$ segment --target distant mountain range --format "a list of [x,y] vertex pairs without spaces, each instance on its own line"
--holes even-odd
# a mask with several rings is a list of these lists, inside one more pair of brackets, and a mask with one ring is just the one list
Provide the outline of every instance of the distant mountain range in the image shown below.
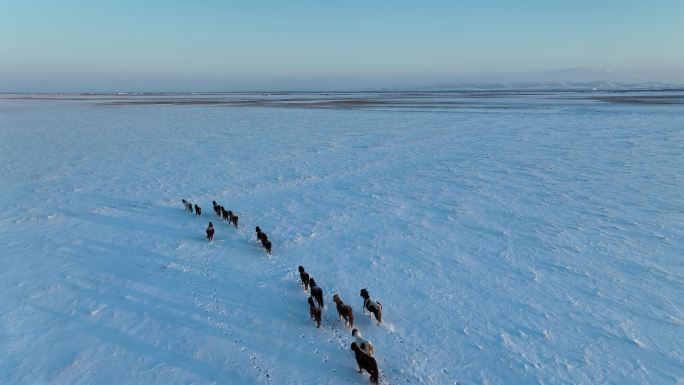
[[565,69],[533,73],[519,73],[476,76],[442,84],[435,84],[422,88],[428,90],[549,90],[591,91],[622,90],[684,90],[684,84],[668,82],[646,80],[618,71],[601,68],[592,68],[577,67]]

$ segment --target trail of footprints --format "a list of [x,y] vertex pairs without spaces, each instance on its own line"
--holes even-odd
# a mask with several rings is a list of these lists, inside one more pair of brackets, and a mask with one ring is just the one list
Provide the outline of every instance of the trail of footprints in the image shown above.
[[[213,274],[211,272],[211,259],[207,248],[203,254],[202,268],[201,273],[205,276],[209,283],[211,290],[209,304],[201,298],[193,272],[194,268],[190,268],[190,281],[192,289],[192,295],[196,305],[199,309],[203,310],[207,318],[208,323],[219,330],[225,336],[231,338],[236,350],[239,354],[246,355],[252,367],[257,372],[257,377],[267,384],[273,384],[273,380],[269,371],[261,362],[257,352],[252,351],[242,344],[242,340],[238,338],[233,338],[233,334],[230,323],[228,321],[228,315],[221,309],[218,297],[218,291]],[[195,262],[191,258],[190,262]]]

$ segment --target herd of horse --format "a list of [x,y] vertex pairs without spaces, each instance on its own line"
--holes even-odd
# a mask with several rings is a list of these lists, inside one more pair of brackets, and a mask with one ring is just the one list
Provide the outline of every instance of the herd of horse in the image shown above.
[[[372,344],[363,338],[357,328],[354,328],[354,318],[352,307],[342,301],[338,294],[334,294],[333,298],[340,321],[344,320],[345,327],[352,329],[352,335],[355,340],[351,344],[351,349],[354,353],[360,374],[365,370],[370,374],[370,381],[377,384],[379,380],[379,373],[377,362],[374,357],[374,348]],[[317,328],[321,328],[322,311],[324,307],[323,292],[313,277],[306,272],[303,266],[298,266],[301,284],[309,294],[307,300],[310,316],[316,323]],[[369,317],[373,315],[378,325],[382,324],[382,303],[371,298],[367,289],[360,289],[360,295],[364,301],[362,309],[363,315],[368,309]],[[239,217],[216,202],[212,201],[215,214],[237,228]],[[257,225],[255,229],[257,239],[270,256],[273,247],[268,237]],[[182,198],[183,204],[186,210],[201,217],[201,207]],[[215,231],[211,220],[206,230],[207,239],[212,242]]]
[[[333,298],[338,314],[338,320],[344,320],[345,326],[352,329],[352,336],[356,339],[351,344],[351,350],[355,353],[355,358],[361,374],[364,370],[370,374],[370,381],[377,384],[379,380],[379,373],[377,362],[374,357],[374,349],[372,345],[369,341],[363,339],[358,329],[354,328],[354,318],[351,306],[344,303],[341,299],[338,294],[334,294]],[[301,284],[310,295],[307,299],[310,317],[315,320],[317,328],[321,327],[322,310],[324,307],[323,292],[316,282],[315,279],[308,274],[303,266],[299,266],[298,269],[300,276]],[[380,302],[371,299],[366,288],[360,290],[360,295],[364,300],[364,304],[362,308],[363,315],[367,309],[370,314],[374,315],[378,325],[382,322],[382,306]]]

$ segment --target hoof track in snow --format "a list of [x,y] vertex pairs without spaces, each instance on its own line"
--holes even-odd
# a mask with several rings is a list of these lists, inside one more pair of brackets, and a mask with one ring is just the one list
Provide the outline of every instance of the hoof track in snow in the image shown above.
[[[202,263],[202,273],[207,279],[210,289],[210,301],[203,301],[199,294],[197,282],[193,273],[196,269],[192,267],[186,270],[189,274],[192,291],[192,295],[195,300],[195,305],[209,315],[212,305],[214,317],[208,315],[207,320],[212,326],[216,328],[225,336],[231,336],[234,334],[228,330],[232,329],[224,311],[220,310],[220,302],[218,298],[218,288],[213,278],[211,261],[208,250],[206,248],[200,258],[187,257],[188,261],[195,264]],[[256,371],[257,377],[266,383],[272,384],[273,380],[269,371],[260,361],[258,353],[250,351],[247,347],[237,345],[242,342],[239,338],[232,341],[235,345],[236,352],[241,353],[246,355],[253,369]],[[182,249],[183,247],[177,248]]]

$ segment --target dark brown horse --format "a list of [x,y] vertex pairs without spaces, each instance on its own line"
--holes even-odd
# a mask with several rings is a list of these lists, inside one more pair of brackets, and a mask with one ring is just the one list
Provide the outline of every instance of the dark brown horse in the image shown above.
[[335,302],[338,313],[340,319],[345,318],[345,323],[348,327],[353,328],[354,324],[354,319],[352,310],[351,306],[344,304],[337,294],[334,294],[333,301]]
[[211,241],[213,240],[214,232],[214,228],[212,222],[209,222],[209,224],[206,230],[206,234],[209,241]]
[[267,235],[263,232],[261,230],[257,225],[256,230],[256,236],[259,241],[263,243],[265,240],[269,240],[268,239]]
[[372,357],[364,353],[361,349],[355,342],[351,342],[351,350],[354,351],[356,361],[359,368],[359,373],[362,373],[364,370],[370,374],[370,379],[371,383],[377,384],[379,381],[379,372],[376,360]]
[[315,305],[312,297],[308,297],[307,301],[309,305],[310,315],[310,317],[316,321],[317,327],[318,328],[320,328],[321,324],[321,317],[322,313],[320,308]]
[[310,278],[308,273],[305,271],[303,266],[299,266],[298,268],[302,285],[304,286],[305,291],[308,290],[309,286],[309,282]]

